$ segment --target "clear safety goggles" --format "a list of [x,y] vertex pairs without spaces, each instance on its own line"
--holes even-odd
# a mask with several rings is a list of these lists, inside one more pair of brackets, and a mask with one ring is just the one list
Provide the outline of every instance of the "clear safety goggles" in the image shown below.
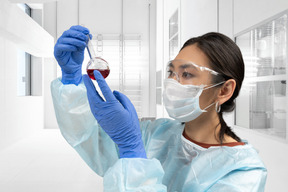
[[218,76],[221,74],[219,73],[206,67],[200,66],[190,61],[180,60],[172,60],[168,62],[166,69],[166,73],[165,78],[168,79],[174,79],[178,81],[180,83],[186,85],[184,84],[191,85],[208,85],[206,84],[208,83],[203,81],[212,76]]

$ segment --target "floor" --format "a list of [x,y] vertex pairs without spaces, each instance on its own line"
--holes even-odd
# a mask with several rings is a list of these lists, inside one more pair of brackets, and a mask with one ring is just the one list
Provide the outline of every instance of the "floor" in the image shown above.
[[20,141],[0,151],[0,192],[7,192],[64,192],[92,192],[103,191],[103,180],[90,169],[80,157],[73,148],[68,145],[58,130],[44,130]]

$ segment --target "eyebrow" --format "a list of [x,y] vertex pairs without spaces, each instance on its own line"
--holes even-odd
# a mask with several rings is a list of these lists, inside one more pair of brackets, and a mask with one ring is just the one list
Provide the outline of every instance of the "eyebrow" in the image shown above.
[[[179,68],[185,70],[183,69],[189,68],[196,69],[197,67],[192,63],[188,63],[186,64],[180,65]],[[174,68],[173,69],[175,68],[172,62],[168,64],[169,69],[170,68]]]
[[192,64],[185,64],[178,67],[184,69],[192,67],[193,68],[197,68]]
[[168,66],[169,67],[174,68],[174,66],[172,62],[170,62]]
[[[181,65],[178,67],[184,69],[192,66],[195,68],[195,66],[190,64],[183,64],[185,65]],[[175,68],[173,64],[174,63],[170,63],[169,62],[168,67]]]

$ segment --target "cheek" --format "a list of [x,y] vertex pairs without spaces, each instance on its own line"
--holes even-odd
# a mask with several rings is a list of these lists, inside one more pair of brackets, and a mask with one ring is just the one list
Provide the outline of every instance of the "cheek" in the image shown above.
[[199,100],[200,108],[203,109],[207,106],[208,101],[207,100],[209,99],[208,94],[205,93],[205,91],[203,92],[202,93],[200,96]]
[[215,102],[215,90],[211,89],[212,90],[207,89],[209,90],[204,90],[200,96],[199,102],[200,104],[200,108],[203,109],[214,102]]

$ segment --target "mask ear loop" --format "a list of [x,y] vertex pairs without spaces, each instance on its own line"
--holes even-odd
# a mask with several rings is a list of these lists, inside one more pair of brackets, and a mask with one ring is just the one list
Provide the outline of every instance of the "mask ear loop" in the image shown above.
[[219,101],[217,101],[215,105],[215,109],[218,114],[221,110],[221,105],[219,105]]
[[226,82],[227,81],[223,81],[221,82],[220,82],[216,84],[206,87],[202,90],[204,90],[215,87]]

